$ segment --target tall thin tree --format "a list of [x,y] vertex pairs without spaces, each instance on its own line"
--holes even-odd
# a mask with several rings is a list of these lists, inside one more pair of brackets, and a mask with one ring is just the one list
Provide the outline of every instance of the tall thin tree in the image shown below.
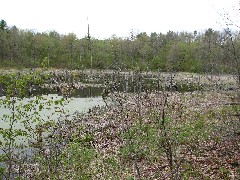
[[[90,31],[89,22],[88,25],[88,36],[87,37],[89,42],[90,56],[90,77],[92,80],[93,76],[92,63],[92,44],[91,40]],[[88,21],[88,18],[87,19]]]

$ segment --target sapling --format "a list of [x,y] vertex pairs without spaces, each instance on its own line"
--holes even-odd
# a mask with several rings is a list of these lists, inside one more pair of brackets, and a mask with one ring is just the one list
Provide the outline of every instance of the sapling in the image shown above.
[[[29,150],[33,149],[28,142],[29,140],[34,141],[35,138],[38,138],[38,142],[40,143],[42,136],[42,132],[35,131],[35,126],[39,126],[47,121],[43,119],[41,113],[44,109],[49,108],[53,101],[46,101],[40,96],[33,96],[28,92],[29,86],[42,84],[44,80],[44,77],[42,77],[38,74],[33,73],[27,74],[22,74],[14,74],[2,76],[0,77],[0,81],[4,87],[5,97],[0,98],[0,106],[7,110],[5,114],[0,117],[6,126],[0,129],[0,143],[1,157],[4,157],[0,159],[3,164],[2,169],[2,173],[5,178],[8,179],[14,178],[17,170],[24,162],[20,161],[23,158],[24,154],[29,154]],[[23,170],[17,174],[22,174],[24,170]],[[24,98],[30,95],[29,99]]]

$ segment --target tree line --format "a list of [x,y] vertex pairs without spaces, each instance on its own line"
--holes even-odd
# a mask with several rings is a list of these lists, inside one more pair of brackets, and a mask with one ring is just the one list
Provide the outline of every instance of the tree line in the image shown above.
[[111,69],[132,70],[136,69],[143,70],[179,71],[194,72],[226,72],[233,71],[236,65],[236,60],[240,53],[240,41],[239,32],[235,31],[233,32],[229,29],[224,29],[221,31],[216,31],[210,28],[200,32],[179,32],[169,31],[166,33],[158,33],[154,32],[149,35],[145,32],[138,33],[131,31],[128,37],[123,38],[115,36],[105,39],[96,39],[88,35],[83,38],[78,38],[73,32],[66,35],[62,35],[55,31],[43,32],[37,32],[30,30],[23,30],[16,27],[17,26],[8,27],[6,21],[2,20],[0,22],[0,67],[26,67],[30,68],[37,67],[69,68],[76,69],[90,68],[90,48],[92,48],[92,54],[93,58],[92,65],[94,69]]

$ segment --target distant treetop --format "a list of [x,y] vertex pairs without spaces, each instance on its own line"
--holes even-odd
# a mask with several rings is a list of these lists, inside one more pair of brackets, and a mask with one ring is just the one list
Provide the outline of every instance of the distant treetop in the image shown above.
[[5,20],[1,19],[0,24],[0,28],[1,30],[5,30],[7,28],[7,24]]

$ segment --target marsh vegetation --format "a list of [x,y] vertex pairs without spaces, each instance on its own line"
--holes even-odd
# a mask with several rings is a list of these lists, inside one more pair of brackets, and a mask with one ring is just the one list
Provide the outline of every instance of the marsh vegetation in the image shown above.
[[[228,75],[210,75],[187,73],[135,72],[122,72],[116,73],[93,71],[94,78],[88,79],[88,70],[82,75],[82,71],[68,71],[69,78],[57,73],[65,71],[54,70],[42,73],[33,73],[29,69],[29,73],[1,74],[1,84],[4,96],[1,100],[1,106],[11,111],[2,115],[2,121],[10,125],[1,129],[1,169],[2,177],[6,179],[17,178],[21,179],[28,178],[36,179],[40,177],[44,179],[50,178],[57,179],[74,179],[78,177],[89,179],[110,178],[117,177],[121,179],[131,178],[148,179],[223,178],[239,177],[239,124],[236,77]],[[90,99],[94,93],[103,100],[101,104],[97,103],[93,108],[89,108],[85,113],[77,111],[67,113],[66,105],[71,99],[80,95],[86,87]],[[60,98],[44,98],[43,93],[55,92]],[[32,97],[25,103],[18,103],[27,97]],[[75,106],[81,106],[78,102]],[[29,92],[32,87],[34,91]],[[46,115],[47,111],[52,112]],[[61,77],[63,81],[57,79]]]

